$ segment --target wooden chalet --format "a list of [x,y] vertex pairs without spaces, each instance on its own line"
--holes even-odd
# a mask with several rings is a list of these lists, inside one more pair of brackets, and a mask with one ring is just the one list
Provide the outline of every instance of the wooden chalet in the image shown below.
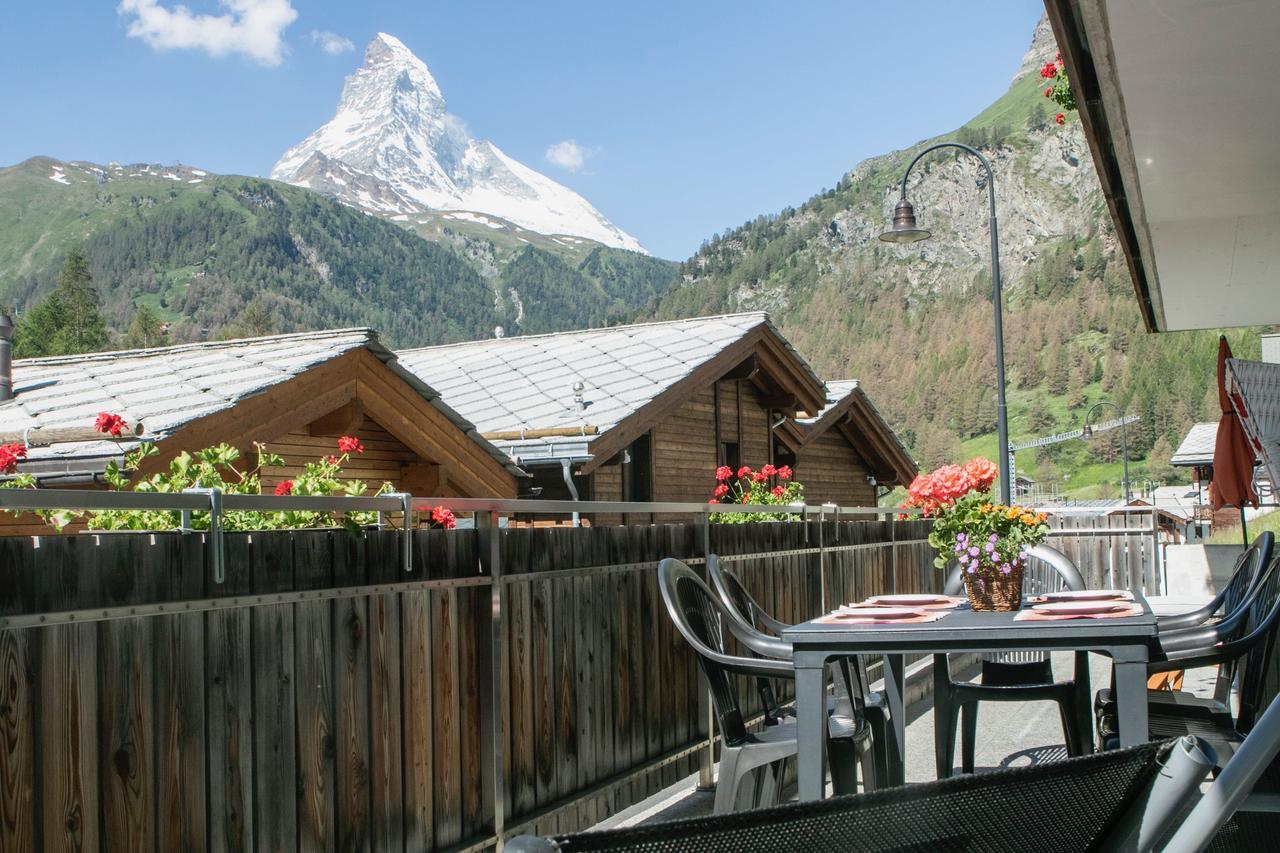
[[[545,335],[498,339],[404,351],[398,357],[533,477],[522,494],[550,499],[706,502],[714,486],[714,470],[720,465],[794,464],[806,440],[793,418],[827,407],[827,388],[763,313],[745,313]],[[844,450],[850,465],[829,476],[856,480],[859,488],[840,490],[835,483],[819,486],[818,497],[845,495],[866,505],[875,498],[866,481],[868,470],[888,484],[902,480],[900,471],[915,470],[882,420],[873,429],[861,391],[832,417],[839,443],[857,442]],[[875,460],[868,469],[854,459]],[[613,518],[596,518],[595,523],[613,523]]]
[[880,493],[897,485],[908,485],[918,473],[917,466],[856,380],[827,381],[828,394],[824,407],[812,415],[803,415],[783,425],[780,430],[787,435],[786,445],[795,448],[790,463],[806,490],[806,500],[810,503],[834,503],[844,506],[876,506]]
[[[521,471],[415,375],[405,370],[370,329],[348,329],[130,351],[14,361],[13,368],[14,399],[0,403],[0,430],[4,441],[27,441],[29,457],[18,469],[35,475],[41,487],[103,488],[102,471],[144,440],[154,442],[160,453],[147,460],[139,473],[144,476],[166,468],[176,454],[224,442],[236,446],[251,463],[254,441],[283,456],[287,466],[263,471],[264,492],[300,471],[303,464],[335,451],[337,436],[356,435],[366,448],[343,468],[348,478],[364,480],[374,492],[386,481],[397,489],[424,496],[515,497]],[[142,434],[118,442],[82,434],[102,411],[120,414],[131,424],[141,424]],[[46,534],[52,530],[33,516],[0,514],[0,533]]]

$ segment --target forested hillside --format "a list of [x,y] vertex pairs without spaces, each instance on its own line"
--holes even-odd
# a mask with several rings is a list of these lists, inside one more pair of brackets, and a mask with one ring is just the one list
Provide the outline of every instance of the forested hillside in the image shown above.
[[[799,207],[756,219],[711,239],[681,267],[682,283],[665,296],[658,313],[664,317],[759,308],[769,310],[786,334],[826,378],[857,378],[923,464],[929,467],[976,451],[994,455],[995,397],[986,195],[973,159],[941,151],[916,167],[909,192],[922,225],[935,233],[930,241],[900,246],[881,242],[903,169],[927,143],[951,139],[981,147],[994,165],[1000,218],[1012,437],[1015,441],[1079,427],[1090,404],[1107,398],[1142,418],[1130,434],[1131,455],[1151,459],[1134,470],[1134,479],[1176,480],[1166,460],[1192,422],[1216,418],[1215,375],[1216,333],[1145,334],[1123,260],[1119,256],[1082,131],[1072,116],[1060,127],[1049,118],[1033,68],[1055,53],[1045,26],[1008,93],[966,127],[913,148],[866,161]],[[1018,457],[1020,470],[1081,498],[1114,493],[1119,479],[1119,431],[1101,433],[1091,442],[1070,442]],[[1258,357],[1256,332],[1229,335],[1238,355]]]
[[[37,158],[0,171],[0,300],[30,311],[51,289],[65,257],[76,248],[83,250],[108,328],[118,340],[141,305],[170,325],[171,340],[357,325],[373,326],[394,346],[438,343],[491,336],[499,326],[508,334],[575,328],[584,320],[627,319],[649,310],[674,277],[675,265],[633,252],[584,245],[559,254],[531,245],[513,253],[472,236],[444,232],[435,241],[307,190],[260,179],[213,175],[190,167],[98,166]],[[531,326],[526,328],[519,314],[524,301]]]

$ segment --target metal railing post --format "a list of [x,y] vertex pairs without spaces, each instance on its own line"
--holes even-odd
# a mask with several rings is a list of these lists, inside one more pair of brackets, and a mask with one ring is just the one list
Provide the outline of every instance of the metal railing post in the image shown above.
[[1158,511],[1154,504],[1151,509],[1151,539],[1152,545],[1150,562],[1152,577],[1152,582],[1155,588],[1151,594],[1159,595],[1163,593],[1162,572],[1160,564],[1161,558],[1159,544],[1159,534]]
[[504,770],[503,656],[504,620],[500,525],[498,511],[492,510],[475,514],[476,525],[481,536],[480,549],[482,564],[487,568],[490,580],[490,609],[489,632],[481,632],[478,645],[478,666],[481,673],[488,672],[489,678],[480,678],[481,731],[480,736],[482,787],[482,814],[492,814],[496,851],[503,851],[506,815],[508,809],[506,780]]
[[[697,789],[703,791],[712,790],[715,786],[713,767],[715,760],[715,727],[714,712],[710,690],[705,675],[699,666],[699,717],[706,727],[707,739],[705,748],[699,750],[699,764]],[[712,554],[710,539],[710,527],[709,512],[703,512],[699,517],[699,529],[700,547],[705,561],[709,561]]]
[[[215,584],[225,583],[225,571],[222,514],[222,491],[216,488],[192,488],[183,490],[183,493],[204,495],[209,501],[209,542],[210,566]],[[190,518],[184,517],[183,523],[190,524]]]
[[896,537],[898,518],[896,513],[889,513],[890,543],[890,548],[889,569],[890,581],[889,585],[891,594],[897,593],[897,581],[896,560],[897,552]]
[[817,537],[819,570],[821,583],[820,604],[822,614],[829,612],[830,589],[828,579],[824,529],[825,515],[825,507],[819,509]]

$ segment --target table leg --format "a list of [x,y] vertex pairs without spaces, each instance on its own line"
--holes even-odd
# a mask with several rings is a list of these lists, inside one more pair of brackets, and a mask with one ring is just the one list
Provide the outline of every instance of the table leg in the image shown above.
[[894,779],[900,783],[905,781],[905,730],[906,720],[904,695],[905,689],[905,664],[903,654],[887,654],[883,656],[884,668],[884,680],[895,743],[887,745],[889,749],[889,767]]
[[1143,648],[1114,649],[1113,654],[1120,741],[1122,748],[1145,743],[1149,740],[1147,684],[1147,649]]
[[797,651],[794,656],[798,750],[797,756],[798,796],[801,801],[822,800],[825,794],[827,721],[826,706],[826,654],[822,653]]

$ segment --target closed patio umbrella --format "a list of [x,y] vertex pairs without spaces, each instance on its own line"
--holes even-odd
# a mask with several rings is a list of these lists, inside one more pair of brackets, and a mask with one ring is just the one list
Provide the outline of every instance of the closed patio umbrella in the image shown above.
[[[1225,336],[1220,336],[1217,371],[1218,389],[1221,415],[1217,431],[1213,461],[1213,474],[1210,489],[1210,502],[1214,511],[1226,506],[1240,507],[1242,531],[1244,527],[1244,508],[1246,504],[1258,505],[1258,499],[1252,484],[1255,455],[1232,403],[1227,384],[1227,360],[1233,356]],[[1247,545],[1247,531],[1244,538]]]

